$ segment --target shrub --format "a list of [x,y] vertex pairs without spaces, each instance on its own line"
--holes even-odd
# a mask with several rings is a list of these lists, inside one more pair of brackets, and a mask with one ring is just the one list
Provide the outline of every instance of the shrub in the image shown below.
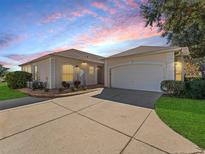
[[67,89],[70,88],[70,84],[68,82],[64,81],[62,81],[62,86]]
[[161,82],[161,90],[167,94],[167,95],[171,96],[182,97],[189,98],[200,99],[205,98],[205,80],[199,80],[183,81],[166,80]]
[[187,77],[185,76],[184,80],[186,81],[190,81],[201,80],[204,78],[200,77]]
[[205,80],[195,80],[191,81],[186,81],[185,84],[185,97],[190,98],[200,99],[205,98]]
[[167,94],[171,96],[175,96],[179,97],[183,95],[184,93],[185,86],[183,81],[166,80],[165,80],[161,82],[161,90]]
[[22,88],[26,87],[27,81],[31,81],[32,77],[32,74],[27,72],[21,71],[14,71],[16,72],[11,72],[7,73],[6,77],[5,79],[8,85],[8,87],[13,89]]
[[76,80],[74,83],[75,88],[79,88],[79,87],[81,83],[79,80]]
[[42,82],[37,81],[33,81],[32,86],[32,88],[33,90],[38,89],[44,89],[45,87],[44,83]]

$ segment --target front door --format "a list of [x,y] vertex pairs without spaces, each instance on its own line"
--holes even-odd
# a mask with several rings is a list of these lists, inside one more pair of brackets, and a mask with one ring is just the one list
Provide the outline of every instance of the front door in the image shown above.
[[97,69],[97,83],[100,84],[104,84],[104,67],[102,66],[98,66]]

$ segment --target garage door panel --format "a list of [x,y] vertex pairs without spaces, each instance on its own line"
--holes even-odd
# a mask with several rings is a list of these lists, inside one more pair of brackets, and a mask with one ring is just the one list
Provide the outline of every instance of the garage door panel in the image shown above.
[[115,88],[133,89],[140,90],[156,91],[160,91],[160,84],[163,79],[163,67],[162,65],[138,64],[133,64],[131,65],[127,65],[121,66],[111,69],[111,86]]

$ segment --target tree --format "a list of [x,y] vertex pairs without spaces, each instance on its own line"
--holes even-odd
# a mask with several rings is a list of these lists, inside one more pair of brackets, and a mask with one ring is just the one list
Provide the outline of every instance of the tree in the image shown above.
[[190,53],[193,58],[205,56],[205,4],[205,0],[149,0],[140,6],[141,10],[141,14],[146,21],[146,26],[157,26],[162,33],[162,36],[167,38],[168,42],[172,45],[181,46],[185,46],[189,47]]
[[4,66],[0,64],[0,78],[3,77],[8,70],[10,68],[2,67]]

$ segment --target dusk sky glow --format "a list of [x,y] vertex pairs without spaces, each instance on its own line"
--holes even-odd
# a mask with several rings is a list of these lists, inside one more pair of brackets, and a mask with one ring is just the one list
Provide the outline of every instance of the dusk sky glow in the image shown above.
[[52,52],[56,52],[67,49],[73,48],[103,56],[107,56],[141,45],[166,45],[166,39],[160,37],[160,34],[156,28],[144,27],[145,23],[140,14],[139,6],[145,0],[66,0],[1,0],[0,9],[0,63],[15,70],[19,68],[18,65],[27,61]]

